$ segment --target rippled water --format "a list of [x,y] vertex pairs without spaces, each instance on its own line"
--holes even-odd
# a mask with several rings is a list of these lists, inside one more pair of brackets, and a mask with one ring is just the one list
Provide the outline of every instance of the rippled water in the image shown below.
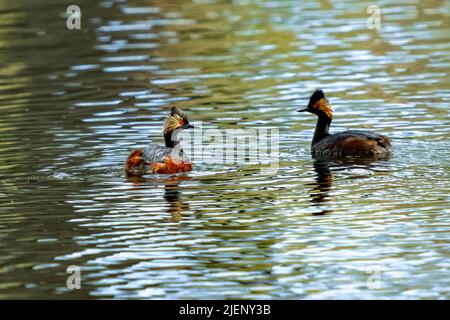
[[[0,298],[230,298],[273,299],[370,298],[449,298],[449,194],[450,80],[449,1],[378,2],[382,11],[380,31],[367,29],[367,8],[372,2],[349,1],[304,3],[299,1],[77,1],[82,11],[82,30],[67,30],[65,18],[67,3],[45,0],[15,2],[0,0],[0,186]],[[194,170],[186,175],[147,177],[141,180],[125,179],[121,166],[131,150],[153,142],[162,144],[161,127],[170,105],[177,104],[188,112],[192,120],[214,129],[276,127],[280,134],[279,171],[274,175],[263,174],[258,165],[194,165]],[[388,161],[353,164],[314,162],[308,150],[316,119],[295,111],[305,105],[312,89],[320,87],[326,90],[336,110],[332,131],[363,128],[391,136],[395,155]],[[81,290],[66,289],[67,266],[81,266]]]

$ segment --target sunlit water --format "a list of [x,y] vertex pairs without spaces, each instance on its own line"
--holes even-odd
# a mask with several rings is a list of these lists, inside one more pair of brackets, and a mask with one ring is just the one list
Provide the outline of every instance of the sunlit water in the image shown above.
[[[0,186],[0,298],[111,298],[218,299],[247,298],[302,299],[343,298],[420,299],[449,298],[449,193],[450,82],[449,1],[378,2],[382,9],[381,30],[368,29],[366,9],[372,2],[350,1],[331,2],[273,1],[76,1],[82,11],[82,30],[66,30],[65,8],[73,2],[0,0]],[[273,176],[262,173],[258,164],[194,165],[194,170],[186,175],[147,177],[141,180],[129,180],[123,175],[122,165],[131,150],[151,142],[162,144],[161,127],[172,103],[188,111],[192,121],[201,121],[204,127],[218,130],[270,127],[280,129],[279,169]],[[295,111],[305,105],[313,88],[324,88],[336,110],[332,131],[358,128],[377,131],[393,138],[393,159],[364,164],[314,162],[308,151],[316,119]],[[72,265],[81,267],[81,290],[69,290],[66,286],[67,268]]]

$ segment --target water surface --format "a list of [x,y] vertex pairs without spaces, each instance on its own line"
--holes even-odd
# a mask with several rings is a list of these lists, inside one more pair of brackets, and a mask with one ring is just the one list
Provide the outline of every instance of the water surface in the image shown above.
[[[267,299],[399,299],[449,299],[449,160],[450,54],[448,1],[378,2],[382,10],[381,30],[367,29],[367,7],[373,3],[356,1],[303,3],[299,1],[77,1],[82,11],[82,30],[67,30],[64,16],[68,1],[0,1],[0,298],[34,298]],[[186,175],[147,177],[138,181],[125,178],[121,166],[131,150],[152,143],[162,144],[161,127],[171,105],[177,104],[208,129],[278,128],[280,135],[279,169],[275,175],[265,175],[257,164],[197,165]],[[295,111],[305,105],[313,88],[324,88],[336,110],[332,131],[360,128],[391,136],[395,151],[391,160],[357,164],[329,163],[313,160],[308,151],[316,119]],[[66,288],[67,268],[72,265],[81,266],[81,291]]]

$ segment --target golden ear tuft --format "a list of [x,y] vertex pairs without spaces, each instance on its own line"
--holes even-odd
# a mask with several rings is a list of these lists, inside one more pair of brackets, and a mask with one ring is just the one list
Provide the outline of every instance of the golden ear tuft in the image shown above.
[[175,130],[184,125],[188,123],[189,123],[183,111],[179,108],[175,106],[171,107],[171,112],[166,121],[164,125],[164,133],[171,132],[175,131]]
[[328,100],[329,99],[323,98],[322,97],[314,106],[314,108],[323,112],[330,118],[332,118],[333,114],[333,109],[331,105]]

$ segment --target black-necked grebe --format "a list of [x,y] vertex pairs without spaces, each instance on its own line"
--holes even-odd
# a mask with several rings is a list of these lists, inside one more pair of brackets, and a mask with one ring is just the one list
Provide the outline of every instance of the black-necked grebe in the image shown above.
[[171,174],[179,172],[187,172],[192,170],[192,165],[180,146],[177,137],[178,130],[193,128],[183,111],[177,107],[172,107],[171,112],[164,125],[163,134],[164,132],[165,147],[159,146],[152,146],[145,149],[139,149],[132,152],[125,163],[125,171],[128,176],[141,176],[148,173],[152,173]]
[[333,110],[331,104],[325,96],[323,90],[317,90],[311,95],[308,106],[304,109],[298,111],[300,112],[307,111],[318,116],[318,120],[316,126],[311,146],[311,151],[314,157],[363,157],[380,158],[389,157],[391,150],[391,146],[390,139],[386,136],[370,132],[353,130],[330,134],[329,129],[333,115]]

